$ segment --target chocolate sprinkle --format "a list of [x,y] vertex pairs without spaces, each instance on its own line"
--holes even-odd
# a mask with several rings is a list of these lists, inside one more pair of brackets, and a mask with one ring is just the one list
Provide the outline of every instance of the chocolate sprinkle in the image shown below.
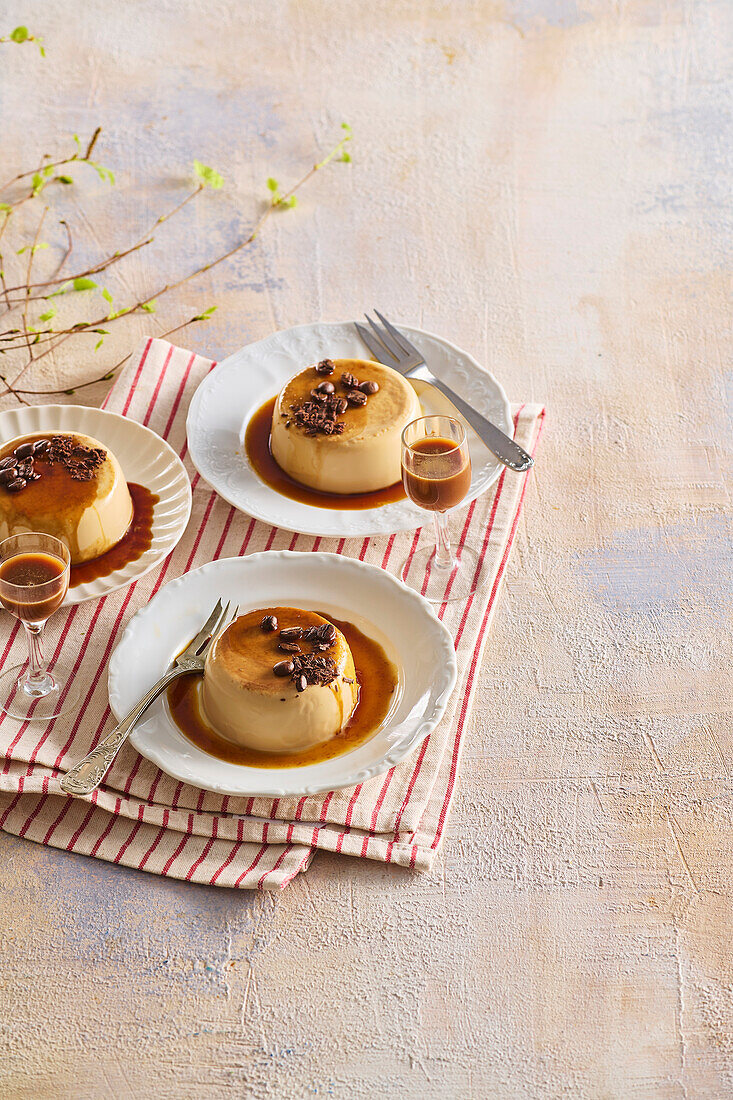
[[14,493],[23,490],[29,481],[37,481],[41,476],[41,472],[35,466],[35,462],[53,465],[58,462],[66,469],[71,479],[78,481],[89,481],[93,479],[96,471],[106,459],[107,453],[104,449],[87,447],[68,436],[57,435],[50,438],[44,438],[19,444],[13,453],[0,461],[0,470],[14,472],[14,480],[0,479],[0,483],[9,492]]
[[341,405],[343,401],[334,394],[318,394],[314,392],[314,398],[299,405],[291,405],[292,420],[305,431],[305,435],[314,436],[318,434],[333,435],[341,434],[344,430],[343,423],[338,422],[336,418],[342,410]]
[[[336,643],[337,631],[333,624],[327,622],[322,624],[305,628],[296,626],[283,628],[279,633],[277,649],[289,655],[289,660],[282,660],[273,665],[273,673],[279,677],[289,677],[299,693],[309,685],[328,685],[339,678],[339,672],[336,664],[331,657],[322,655]],[[302,643],[310,643],[312,649],[311,653],[302,652],[296,638]],[[262,627],[272,617],[266,615],[261,622]]]

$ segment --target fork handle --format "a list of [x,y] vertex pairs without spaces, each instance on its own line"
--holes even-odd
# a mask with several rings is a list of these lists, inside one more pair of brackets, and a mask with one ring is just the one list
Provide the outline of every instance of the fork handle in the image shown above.
[[534,463],[533,458],[520,446],[490,421],[478,412],[442,381],[431,375],[427,378],[424,372],[415,376],[421,377],[446,396],[471,426],[491,452],[506,466],[516,472],[522,472],[530,468]]
[[190,671],[179,668],[167,672],[148,692],[133,709],[92,751],[61,778],[60,786],[66,793],[79,796],[88,795],[99,786],[115,759],[120,749],[144,711],[165,689],[174,680]]

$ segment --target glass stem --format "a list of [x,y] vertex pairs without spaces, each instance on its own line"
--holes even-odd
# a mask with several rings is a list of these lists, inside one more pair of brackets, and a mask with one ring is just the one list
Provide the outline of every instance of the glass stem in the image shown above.
[[435,569],[451,569],[455,563],[450,541],[448,525],[448,519],[446,513],[433,511],[436,543],[435,559],[433,564]]
[[47,669],[47,662],[43,654],[42,637],[45,623],[34,623],[24,622],[28,646],[28,670],[23,682],[24,689],[28,694],[41,695],[47,694],[53,683]]

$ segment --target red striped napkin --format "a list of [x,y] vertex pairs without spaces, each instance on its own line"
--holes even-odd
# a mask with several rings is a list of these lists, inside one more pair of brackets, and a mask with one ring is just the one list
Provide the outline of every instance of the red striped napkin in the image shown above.
[[[453,537],[480,548],[490,575],[489,584],[467,603],[441,606],[439,614],[454,635],[459,667],[458,683],[446,715],[436,730],[405,762],[358,787],[300,799],[228,798],[176,782],[126,745],[102,787],[89,800],[67,798],[59,789],[58,775],[88,752],[113,724],[107,698],[108,659],[128,621],[167,581],[209,560],[271,549],[336,551],[392,570],[432,534],[431,529],[383,537],[334,540],[303,536],[270,527],[234,510],[204,484],[187,459],[184,416],[195,388],[215,363],[160,340],[149,340],[119,377],[105,402],[106,408],[138,420],[166,438],[187,463],[193,486],[193,515],[182,541],[164,564],[121,592],[56,613],[47,627],[47,653],[72,662],[83,700],[77,715],[47,723],[22,723],[0,716],[0,828],[38,842],[179,879],[240,888],[278,889],[307,867],[317,847],[423,870],[430,866],[443,837],[484,643],[518,522],[527,477],[503,472],[494,490],[453,517]],[[514,409],[515,438],[533,452],[545,414],[541,407],[525,405]],[[17,624],[3,611],[2,666],[25,660],[25,644]]]

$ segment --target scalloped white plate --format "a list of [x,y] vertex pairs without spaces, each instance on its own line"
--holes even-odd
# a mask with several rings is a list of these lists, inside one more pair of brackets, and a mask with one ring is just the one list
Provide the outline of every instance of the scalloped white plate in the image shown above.
[[222,794],[234,795],[303,796],[357,784],[396,765],[434,729],[443,714],[456,680],[457,668],[452,637],[425,600],[383,570],[350,558],[332,554],[271,551],[211,562],[169,583],[131,620],[113,654],[109,665],[109,694],[112,711],[119,720],[157,680],[206,619],[217,599],[230,600],[243,612],[272,605],[289,605],[322,610],[350,620],[381,643],[398,669],[399,687],[387,718],[371,739],[346,754],[319,763],[286,769],[254,768],[228,763],[206,753],[189,741],[173,722],[162,699],[152,705],[130,737],[136,749],[174,778]]
[[[262,481],[252,468],[244,455],[244,436],[249,419],[263,403],[277,393],[295,372],[320,358],[371,357],[351,322],[309,324],[278,332],[231,355],[202,380],[190,404],[186,425],[190,457],[202,477],[230,504],[267,523],[304,534],[325,537],[368,536],[415,529],[423,524],[426,516],[408,500],[366,510],[341,510],[315,507],[284,497]],[[409,326],[398,325],[423,354],[433,373],[461,394],[470,395],[473,406],[509,435],[514,436],[509,405],[504,389],[474,358],[444,339]],[[473,474],[471,488],[463,503],[468,503],[490,488],[503,468],[467,424]],[[458,415],[452,405],[438,392],[418,381],[414,384],[425,412]]]
[[159,498],[154,510],[151,546],[140,558],[107,575],[69,589],[65,602],[69,605],[104,596],[137,580],[163,561],[174,549],[184,532],[191,512],[191,486],[183,463],[169,445],[153,431],[133,420],[101,409],[71,405],[39,405],[0,412],[0,446],[18,436],[35,432],[74,431],[96,438],[117,456],[127,481],[145,486]]

